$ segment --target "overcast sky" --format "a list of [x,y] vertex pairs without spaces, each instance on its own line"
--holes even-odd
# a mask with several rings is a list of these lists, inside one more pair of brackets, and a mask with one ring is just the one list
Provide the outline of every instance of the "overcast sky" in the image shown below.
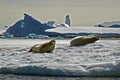
[[65,15],[69,14],[72,21],[72,25],[85,26],[94,25],[102,22],[109,21],[116,21],[120,20],[120,0],[0,0],[0,27],[7,26],[5,25],[9,26],[16,22],[18,20],[24,17],[23,14],[25,12],[31,15],[35,18],[43,22],[45,22],[49,20],[55,20],[61,22],[61,23],[64,22],[65,16]]

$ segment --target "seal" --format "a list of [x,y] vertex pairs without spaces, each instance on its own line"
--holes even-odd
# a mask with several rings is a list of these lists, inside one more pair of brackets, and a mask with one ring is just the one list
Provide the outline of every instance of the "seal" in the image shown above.
[[55,40],[51,40],[51,41],[45,43],[33,45],[29,51],[28,52],[40,53],[51,52],[54,50],[56,41]]
[[99,37],[94,36],[90,37],[83,37],[79,36],[74,38],[70,41],[70,46],[80,46],[91,43],[95,43],[98,39],[99,41]]

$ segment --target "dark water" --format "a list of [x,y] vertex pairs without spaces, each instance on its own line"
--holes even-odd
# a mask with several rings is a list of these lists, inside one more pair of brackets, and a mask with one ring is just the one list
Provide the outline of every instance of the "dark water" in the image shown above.
[[0,80],[120,80],[120,77],[66,77],[52,76],[40,76],[36,75],[38,76],[32,75],[19,75],[5,74],[0,74]]

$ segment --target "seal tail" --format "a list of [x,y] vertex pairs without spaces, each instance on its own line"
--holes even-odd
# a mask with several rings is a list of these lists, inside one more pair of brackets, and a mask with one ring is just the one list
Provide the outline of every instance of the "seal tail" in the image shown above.
[[27,52],[32,52],[32,49],[31,49]]

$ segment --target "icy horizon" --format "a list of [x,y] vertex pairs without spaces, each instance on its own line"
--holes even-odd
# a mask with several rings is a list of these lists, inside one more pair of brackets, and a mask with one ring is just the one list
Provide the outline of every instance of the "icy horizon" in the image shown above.
[[[45,23],[43,23],[40,21],[31,16],[31,15],[24,13],[24,18],[19,20],[15,23],[14,24],[14,25],[8,27],[2,35],[4,36],[2,37],[9,38],[17,37],[34,38],[44,38],[45,35],[47,37],[45,38],[52,37],[65,37],[65,38],[69,36],[69,37],[82,36],[87,36],[92,35],[102,37],[119,37],[120,35],[120,26],[118,20],[116,25],[116,23],[109,22],[110,26],[109,24],[107,27],[102,24],[101,23],[100,26],[93,27],[80,27],[72,26],[71,24],[71,20],[69,15],[66,15],[66,18],[64,23],[60,23],[56,21],[49,21]],[[7,27],[6,25],[5,29]],[[43,35],[43,37],[40,36]],[[103,27],[99,27],[101,26],[102,26]],[[110,27],[111,26],[113,27]]]

